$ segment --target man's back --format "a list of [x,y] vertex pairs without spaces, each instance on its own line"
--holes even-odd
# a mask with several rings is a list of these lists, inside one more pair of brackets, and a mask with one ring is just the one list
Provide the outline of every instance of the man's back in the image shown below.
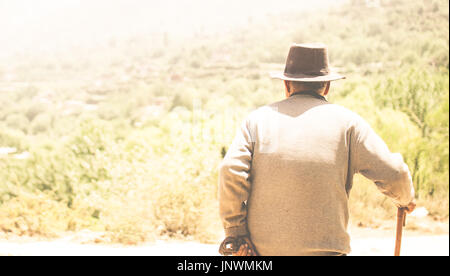
[[349,156],[352,139],[349,129],[352,117],[346,110],[309,95],[295,95],[285,100],[260,109],[250,116],[250,130],[255,143],[254,148],[251,175],[252,190],[250,194],[248,209],[248,226],[254,243],[261,254],[280,255],[323,254],[329,251],[333,252],[348,253],[349,238],[346,232],[348,217],[346,187],[350,187],[351,183],[348,179]]
[[[407,184],[409,175],[401,157],[391,154],[384,143],[359,116],[345,108],[328,103],[324,98],[313,93],[300,93],[292,96],[284,100],[258,109],[248,117],[242,127],[242,135],[237,135],[222,165],[221,178],[224,185],[238,185],[222,193],[221,205],[226,204],[227,194],[237,192],[241,186],[248,190],[248,201],[243,211],[246,216],[245,220],[235,218],[239,212],[229,211],[230,226],[246,224],[252,240],[260,255],[324,255],[347,254],[350,250],[347,231],[348,217],[348,194],[352,185],[353,174],[359,172],[373,180],[383,192],[402,203],[409,202],[411,193]],[[221,212],[226,221],[227,213],[226,207]]]

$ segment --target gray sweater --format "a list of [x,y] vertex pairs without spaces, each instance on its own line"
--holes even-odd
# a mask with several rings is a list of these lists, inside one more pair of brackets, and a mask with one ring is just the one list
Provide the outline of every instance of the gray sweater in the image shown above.
[[376,184],[380,191],[391,198],[397,206],[405,206],[413,200],[414,191],[409,171],[400,154],[391,153],[385,143],[360,116],[340,106],[328,103],[323,97],[309,93],[294,95],[286,99],[258,109],[252,112],[243,123],[220,166],[219,177],[219,190],[220,214],[227,236],[233,236],[249,234],[260,255],[322,255],[345,254],[350,253],[350,240],[347,232],[348,218],[348,198],[354,174],[359,173],[370,179]]

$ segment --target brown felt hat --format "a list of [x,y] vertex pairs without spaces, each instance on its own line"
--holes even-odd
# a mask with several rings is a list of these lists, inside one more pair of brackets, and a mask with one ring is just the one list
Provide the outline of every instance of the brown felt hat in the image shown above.
[[308,82],[324,82],[337,80],[345,78],[344,76],[330,70],[329,67],[327,48],[324,44],[293,44],[290,49],[287,58],[284,72],[271,72],[270,74],[272,78],[274,78],[291,81]]

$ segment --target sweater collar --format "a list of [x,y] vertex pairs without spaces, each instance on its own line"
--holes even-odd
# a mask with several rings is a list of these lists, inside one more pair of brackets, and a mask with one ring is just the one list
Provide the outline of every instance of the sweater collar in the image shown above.
[[303,91],[301,92],[297,92],[293,93],[290,97],[298,95],[309,95],[315,97],[315,98],[327,101],[326,98],[321,95],[320,95],[313,91]]

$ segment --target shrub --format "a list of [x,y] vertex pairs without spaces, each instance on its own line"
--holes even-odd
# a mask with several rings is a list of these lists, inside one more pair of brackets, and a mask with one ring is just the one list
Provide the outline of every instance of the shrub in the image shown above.
[[52,127],[52,123],[53,119],[51,115],[47,114],[40,114],[36,116],[32,122],[30,128],[31,128],[31,132],[34,134],[45,132],[49,129],[53,128]]
[[12,115],[8,115],[5,121],[8,127],[15,129],[20,130],[25,133],[27,133],[29,128],[29,121],[26,116],[25,116],[21,114],[10,114]]

